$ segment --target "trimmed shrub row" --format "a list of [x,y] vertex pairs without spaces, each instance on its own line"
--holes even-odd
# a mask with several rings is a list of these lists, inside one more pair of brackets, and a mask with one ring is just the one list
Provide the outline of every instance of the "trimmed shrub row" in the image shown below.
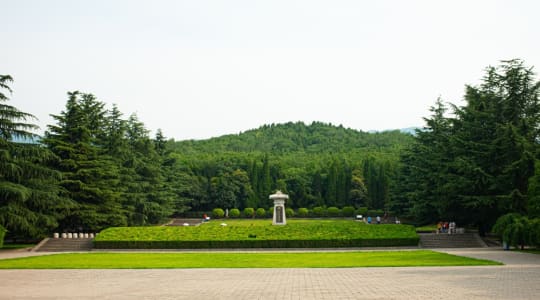
[[374,239],[339,239],[317,240],[258,240],[255,238],[247,240],[197,241],[94,241],[94,248],[101,249],[202,249],[225,248],[330,248],[353,247],[383,247],[406,246],[414,246],[418,245],[419,240],[418,236],[413,238]]
[[[304,208],[299,208],[296,212],[291,208],[286,208],[286,217],[292,217],[296,216],[301,218],[310,217],[354,217],[357,215],[370,216],[375,217],[384,215],[384,210],[370,210],[366,207],[361,207],[357,209],[351,206],[347,206],[340,209],[337,207],[328,207],[328,208],[319,206],[312,209]],[[229,210],[229,218],[236,218],[242,217],[247,218],[251,218],[255,216],[259,218],[272,217],[273,210],[271,207],[267,210],[263,208],[257,208],[257,211],[253,208],[245,208],[241,213],[239,209],[234,208]],[[212,218],[223,218],[225,214],[224,210],[220,208],[215,208],[212,212]],[[197,213],[197,216],[203,214]]]

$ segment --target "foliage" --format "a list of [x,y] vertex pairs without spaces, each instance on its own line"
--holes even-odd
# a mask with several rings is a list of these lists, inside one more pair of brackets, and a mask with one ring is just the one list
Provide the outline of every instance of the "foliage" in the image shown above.
[[0,75],[0,226],[6,228],[12,236],[41,237],[48,231],[58,226],[58,220],[62,218],[67,210],[73,207],[72,202],[60,196],[61,190],[57,183],[61,174],[45,166],[49,163],[58,160],[51,152],[36,143],[37,137],[32,131],[38,128],[37,126],[26,122],[35,119],[33,115],[23,112],[12,106],[5,104],[9,99],[2,91],[6,90],[11,93],[8,83],[13,79],[7,75]]
[[300,253],[81,253],[59,254],[34,257],[0,260],[0,269],[125,269],[194,268],[332,268],[355,267],[394,267],[427,266],[465,266],[488,265],[501,265],[497,262],[470,258],[426,250],[418,250],[414,251],[387,251],[365,252],[322,252]]
[[499,216],[512,212],[524,214],[535,205],[533,200],[528,207],[527,202],[535,199],[535,162],[538,158],[540,134],[540,103],[539,99],[540,83],[535,81],[532,69],[527,67],[519,60],[503,61],[499,67],[488,67],[481,86],[466,86],[465,99],[466,103],[463,107],[451,106],[451,116],[447,116],[448,107],[439,99],[431,109],[432,115],[425,119],[426,125],[423,130],[417,132],[416,141],[401,156],[401,166],[396,181],[398,185],[393,191],[394,195],[389,207],[395,212],[412,215],[419,224],[432,223],[442,219],[453,220],[462,224],[475,224],[482,234],[493,225]]
[[536,246],[540,245],[540,219],[536,218],[531,220],[528,217],[522,216],[516,213],[510,213],[499,217],[492,229],[492,232],[500,236],[506,244],[516,247],[520,246],[522,251],[526,245]]
[[294,217],[295,215],[294,210],[291,208],[287,208],[286,207],[285,212],[287,218]]
[[224,210],[220,208],[214,208],[212,211],[212,217],[215,218],[223,218],[225,214]]
[[234,218],[238,218],[240,215],[240,210],[236,208],[234,208],[229,211],[229,217]]
[[318,206],[319,207],[314,207],[312,210],[313,215],[317,217],[322,217],[327,216],[327,212],[326,208]]
[[406,246],[417,245],[418,239],[414,227],[406,225],[383,225],[377,226],[369,225],[359,222],[339,220],[289,220],[286,226],[272,226],[269,221],[261,220],[229,220],[226,226],[220,226],[218,222],[210,222],[197,227],[124,227],[110,228],[101,232],[95,240],[95,247],[100,248],[239,248],[255,248],[328,247],[395,246]]
[[355,213],[355,208],[351,206],[347,206],[343,207],[341,212],[344,217],[354,217]]
[[255,210],[253,208],[249,207],[243,210],[243,216],[247,218],[251,218],[255,216]]
[[263,208],[258,208],[256,211],[256,216],[260,218],[262,218],[266,217],[266,210]]
[[[274,125],[267,125],[236,135],[230,135],[199,141],[178,141],[171,144],[175,149],[173,155],[185,167],[182,171],[185,177],[197,182],[195,190],[191,197],[193,210],[204,211],[216,207],[232,208],[259,207],[268,207],[272,205],[268,197],[274,190],[281,190],[290,196],[287,206],[291,208],[323,206],[365,206],[375,203],[382,208],[390,199],[390,188],[400,149],[411,143],[412,136],[395,131],[379,133],[368,133],[322,123],[315,122],[309,125],[300,122]],[[377,192],[370,194],[377,199],[371,199],[366,182],[377,188]],[[369,160],[370,172],[362,172],[366,160]],[[378,184],[378,180],[383,180],[383,184]]]
[[0,248],[3,248],[4,238],[6,231],[6,229],[0,225]]
[[356,210],[356,214],[358,215],[367,216],[368,210],[368,208],[366,207],[360,207]]
[[299,208],[298,211],[298,216],[301,217],[307,217],[309,213],[309,210],[306,208]]
[[329,217],[339,217],[341,214],[341,210],[339,208],[335,207],[330,207],[327,209],[327,213]]

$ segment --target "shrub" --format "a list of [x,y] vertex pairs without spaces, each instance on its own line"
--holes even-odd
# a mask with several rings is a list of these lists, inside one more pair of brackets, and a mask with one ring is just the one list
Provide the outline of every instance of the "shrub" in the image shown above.
[[318,206],[319,207],[314,207],[312,211],[315,217],[321,217],[326,216],[327,210],[326,212],[326,208]]
[[216,208],[212,210],[212,214],[213,218],[223,218],[225,213],[224,214],[224,210],[220,208]]
[[521,246],[521,249],[524,249],[524,246],[533,243],[534,245],[534,241],[531,241],[531,223],[528,218],[515,213],[511,213],[499,217],[496,223],[493,227],[492,231],[501,237],[504,243],[511,245],[515,247]]
[[346,206],[342,208],[342,215],[345,217],[354,217],[355,209],[354,207],[350,206]]
[[309,213],[309,210],[306,208],[299,208],[298,211],[298,216],[301,217],[307,217]]
[[229,211],[229,216],[232,218],[238,218],[240,216],[240,212],[239,209],[235,208],[234,208]]
[[253,208],[249,207],[243,210],[243,213],[244,217],[249,218],[250,218],[254,217],[255,213],[255,210]]
[[329,207],[327,210],[327,212],[328,216],[332,217],[336,217],[340,216],[341,211],[340,210],[339,208],[335,207]]
[[368,208],[366,207],[360,207],[356,210],[356,214],[359,215],[366,216],[368,211]]
[[286,208],[285,213],[287,218],[289,218],[294,217],[295,213],[294,215],[294,210],[291,208]]
[[258,208],[256,211],[256,216],[260,218],[262,218],[266,217],[266,210],[263,208]]

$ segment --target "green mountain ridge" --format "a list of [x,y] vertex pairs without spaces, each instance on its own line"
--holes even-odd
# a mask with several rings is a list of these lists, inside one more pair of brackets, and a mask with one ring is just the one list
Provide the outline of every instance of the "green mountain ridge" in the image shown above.
[[413,134],[396,130],[377,132],[366,132],[322,122],[313,122],[307,126],[304,122],[288,122],[288,123],[264,125],[256,129],[252,129],[236,134],[230,134],[204,140],[192,140],[176,141],[173,148],[180,153],[202,153],[242,152],[287,153],[299,152],[310,153],[331,153],[354,152],[362,150],[383,151],[398,148],[410,144],[413,140]]

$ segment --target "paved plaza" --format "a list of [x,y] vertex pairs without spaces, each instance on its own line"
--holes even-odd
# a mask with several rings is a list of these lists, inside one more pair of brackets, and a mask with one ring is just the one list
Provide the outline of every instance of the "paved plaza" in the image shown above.
[[[439,251],[460,255],[496,260],[505,263],[505,266],[463,267],[421,267],[375,268],[308,269],[160,269],[138,270],[0,270],[0,299],[281,299],[511,299],[540,299],[540,255],[503,251],[496,249],[482,248],[484,249],[444,249]],[[0,258],[6,258],[8,254],[0,254]]]

